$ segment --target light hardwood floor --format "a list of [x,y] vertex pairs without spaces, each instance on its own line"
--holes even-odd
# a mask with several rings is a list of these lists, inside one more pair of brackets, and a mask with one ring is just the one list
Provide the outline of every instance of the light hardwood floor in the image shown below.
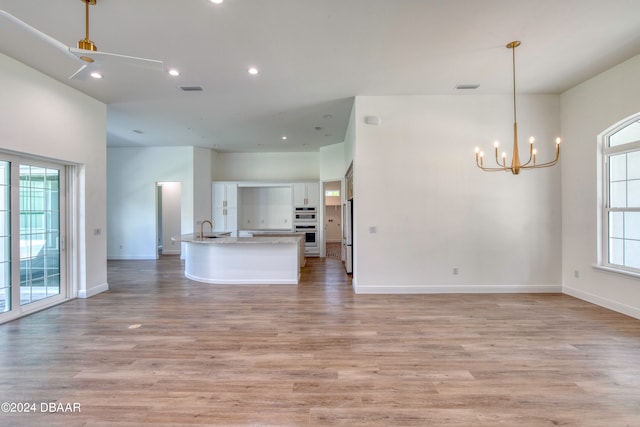
[[74,300],[0,327],[0,400],[7,402],[35,402],[39,413],[41,402],[80,403],[82,412],[62,414],[0,414],[0,425],[15,426],[217,426],[306,426],[640,426],[640,321],[561,295],[355,295],[339,261],[310,258],[299,286],[286,285],[236,286],[207,285],[184,279],[182,263],[174,256],[158,261],[109,261],[109,291],[86,300]]

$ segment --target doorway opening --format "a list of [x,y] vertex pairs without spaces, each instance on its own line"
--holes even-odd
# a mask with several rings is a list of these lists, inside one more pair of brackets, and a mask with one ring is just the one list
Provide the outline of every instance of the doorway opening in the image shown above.
[[181,182],[158,182],[156,187],[157,195],[157,229],[156,233],[157,257],[164,255],[181,255],[181,245],[180,241],[174,238],[180,237],[181,233]]
[[329,181],[324,183],[324,222],[324,226],[325,256],[332,259],[343,260],[343,243],[342,220],[342,181]]

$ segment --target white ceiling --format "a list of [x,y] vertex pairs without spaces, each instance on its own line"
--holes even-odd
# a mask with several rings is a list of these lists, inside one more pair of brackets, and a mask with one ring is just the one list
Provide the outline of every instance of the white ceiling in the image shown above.
[[[226,0],[219,6],[205,0],[99,0],[91,8],[90,35],[100,51],[163,60],[165,68],[176,67],[182,72],[178,78],[164,72],[144,70],[127,64],[104,71],[104,80],[67,80],[78,69],[78,62],[0,16],[0,51],[108,104],[108,145],[155,146],[192,145],[233,152],[289,151],[318,151],[318,147],[343,142],[354,95],[470,94],[456,89],[457,84],[478,83],[480,88],[470,93],[511,93],[511,52],[504,47],[510,40],[521,40],[523,45],[516,50],[518,93],[559,93],[627,59],[640,54],[640,0]],[[0,8],[66,45],[74,46],[84,35],[84,6],[82,0],[0,0]],[[203,93],[184,93],[177,88],[181,85],[200,85]],[[253,64],[261,69],[259,76],[250,76],[246,69]]]

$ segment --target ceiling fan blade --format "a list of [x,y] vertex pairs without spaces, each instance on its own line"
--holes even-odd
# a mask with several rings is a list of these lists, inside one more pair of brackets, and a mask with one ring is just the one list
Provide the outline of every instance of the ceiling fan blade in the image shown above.
[[54,38],[33,27],[4,10],[0,10],[0,21],[4,20],[16,27],[27,32],[42,41],[58,50],[66,56],[76,61],[80,61],[81,67],[68,78],[75,80],[84,80],[89,78],[92,71],[99,71],[103,67],[114,69],[119,66],[132,66],[152,70],[163,71],[163,61],[104,52],[86,50],[68,46]]
[[77,71],[68,78],[70,80],[87,80],[90,75],[91,71],[89,64],[85,64],[80,67]]
[[76,57],[93,65],[118,65],[135,66],[153,70],[157,70],[162,71],[164,61],[112,53],[97,51],[91,51],[70,47],[68,49],[70,53]]
[[28,32],[37,38],[55,48],[71,58],[78,59],[78,57],[74,55],[69,51],[69,47],[56,39],[40,31],[14,16],[4,10],[0,10],[0,18],[5,20],[18,27]]

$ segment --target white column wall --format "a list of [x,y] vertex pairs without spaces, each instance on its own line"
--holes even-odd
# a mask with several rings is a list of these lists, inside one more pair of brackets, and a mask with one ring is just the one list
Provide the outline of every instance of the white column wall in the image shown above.
[[640,75],[640,55],[605,72],[562,94],[561,101],[562,132],[565,139],[563,146],[562,190],[563,202],[563,276],[564,292],[609,308],[640,318],[640,279],[594,269],[598,248],[598,207],[597,192],[600,185],[598,175],[599,166],[597,136],[612,125],[640,111],[640,85],[637,80]]
[[[357,292],[401,293],[406,292],[486,292],[561,291],[561,218],[560,167],[521,172],[518,176],[503,172],[485,173],[475,167],[474,147],[480,145],[491,156],[493,140],[499,139],[508,153],[512,152],[513,136],[512,99],[509,95],[457,96],[357,97],[354,116],[355,132],[354,164],[355,268],[354,281]],[[554,155],[554,139],[559,133],[559,95],[532,95],[518,97],[521,150],[526,152],[528,136],[534,134],[539,142],[539,161]],[[380,126],[366,125],[363,118],[372,115],[381,117]]]
[[[90,296],[108,289],[106,266],[106,238],[107,232],[106,209],[106,105],[50,78],[0,53],[0,149],[51,159],[61,163],[77,165],[77,222],[70,248],[73,248],[77,257],[74,289],[80,297]],[[101,231],[97,236],[93,233],[97,228]]]
[[194,147],[194,219],[193,230],[199,230],[200,223],[204,220],[211,220],[213,215],[212,208],[212,195],[211,188],[213,164],[213,150],[206,148]]

